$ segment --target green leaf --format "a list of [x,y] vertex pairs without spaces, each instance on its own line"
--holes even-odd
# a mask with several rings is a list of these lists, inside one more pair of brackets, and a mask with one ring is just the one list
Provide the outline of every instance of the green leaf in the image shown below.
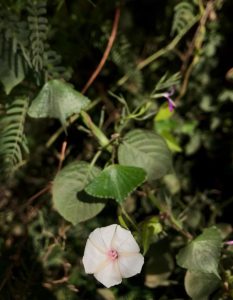
[[60,80],[51,80],[45,84],[41,90],[38,95],[33,101],[30,107],[28,112],[29,116],[36,118],[43,118],[47,117],[56,118],[64,125],[67,118],[73,114],[78,113],[86,108],[90,101],[87,97],[84,96],[80,93],[73,89],[71,85]]
[[111,165],[103,170],[85,189],[86,192],[91,195],[103,198],[110,198],[114,199],[120,203],[133,191],[140,185],[144,182],[146,178],[146,174],[144,170],[140,168],[124,166],[116,165]]
[[169,119],[174,113],[174,111],[170,111],[168,105],[168,103],[166,102],[164,103],[162,104],[164,105],[161,105],[157,114],[155,117],[155,121],[157,122]]
[[182,150],[178,143],[173,135],[166,131],[163,131],[160,133],[163,138],[165,139],[170,150],[174,152],[182,152]]
[[158,234],[162,232],[163,229],[158,217],[154,216],[142,222],[142,224],[140,224],[141,231],[141,235],[143,248],[143,255],[145,255],[154,239]]
[[104,202],[89,196],[83,191],[85,187],[100,171],[97,167],[91,167],[88,163],[84,162],[73,162],[61,170],[56,176],[54,180],[52,190],[53,202],[55,207],[60,214],[67,220],[74,224],[74,225],[81,222],[93,217],[101,211],[105,205],[105,202]]
[[[13,66],[10,66],[8,60],[6,59],[0,59],[0,67],[1,65],[0,72],[0,80],[2,83],[4,87],[5,91],[7,95],[10,94],[11,90],[20,83],[24,79],[25,75],[24,69],[23,67],[22,58],[19,56],[16,63],[17,63],[17,67]],[[13,61],[14,57],[12,54],[12,59]],[[17,71],[14,69],[17,68]]]
[[172,165],[172,160],[171,153],[166,143],[163,138],[159,135],[151,131],[143,130],[139,129],[135,129],[126,134],[123,140],[118,149],[118,159],[120,164],[123,165],[133,166],[143,168],[147,173],[149,182],[150,181],[157,179],[163,176],[171,169]]
[[[233,91],[229,89],[224,89],[220,94],[218,99],[220,103],[221,102],[224,102],[229,101],[233,102]],[[233,68],[230,70],[232,71],[231,73],[232,75],[230,76],[233,76],[233,72]],[[232,78],[231,80],[233,80],[233,77]]]
[[197,132],[193,134],[193,135],[190,139],[189,143],[187,144],[186,144],[185,148],[185,152],[187,155],[191,155],[193,154],[200,148],[202,140],[201,139],[201,134],[198,130]]
[[218,229],[214,227],[203,230],[205,231],[191,242],[187,246],[180,250],[177,256],[177,261],[178,265],[191,271],[198,272],[210,273],[214,274],[219,278],[218,270],[218,266],[220,255],[221,246],[222,240]]
[[185,289],[187,293],[192,299],[193,300],[208,300],[211,293],[212,293],[217,289],[220,284],[220,282],[219,278],[215,275],[210,273],[194,272],[187,271],[185,278]]
[[156,132],[161,135],[161,132],[165,131],[170,132],[175,132],[175,131],[180,125],[178,121],[172,118],[169,119],[157,121],[154,122],[154,128],[155,132]]
[[181,152],[182,150],[175,138],[172,134],[171,132],[179,125],[175,120],[171,119],[171,118],[174,113],[174,111],[170,112],[167,101],[160,108],[155,118],[154,119],[154,127],[157,133],[158,133],[165,139],[170,150],[174,152]]
[[195,120],[193,121],[185,122],[181,127],[180,129],[181,133],[186,134],[192,136],[195,132],[196,127],[197,129],[198,124],[199,123]]

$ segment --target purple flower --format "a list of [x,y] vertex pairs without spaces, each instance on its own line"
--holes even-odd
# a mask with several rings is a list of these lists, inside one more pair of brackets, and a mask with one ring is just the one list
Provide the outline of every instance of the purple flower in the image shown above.
[[170,91],[167,92],[162,95],[167,99],[169,108],[169,111],[172,112],[176,106],[175,102],[171,99],[171,97],[174,93],[175,92],[175,88],[173,86],[170,90]]
[[228,241],[224,243],[227,245],[233,245],[233,240],[232,241]]

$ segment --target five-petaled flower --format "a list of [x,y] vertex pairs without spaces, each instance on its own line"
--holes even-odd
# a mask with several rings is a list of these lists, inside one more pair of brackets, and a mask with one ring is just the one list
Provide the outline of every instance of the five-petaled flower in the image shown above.
[[95,278],[105,286],[108,288],[121,283],[123,278],[128,278],[140,273],[144,262],[144,258],[141,253],[138,245],[130,231],[123,228],[116,224],[96,229],[89,235],[84,252],[83,262],[86,274],[94,274]]

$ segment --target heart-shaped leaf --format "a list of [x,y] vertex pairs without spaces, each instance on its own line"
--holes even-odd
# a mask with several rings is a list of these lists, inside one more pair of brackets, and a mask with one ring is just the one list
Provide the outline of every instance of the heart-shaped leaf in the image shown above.
[[60,80],[51,80],[44,85],[40,92],[37,96],[33,101],[29,109],[28,113],[31,117],[36,118],[43,118],[47,117],[56,118],[64,125],[67,118],[73,114],[78,113],[82,110],[84,110],[90,101],[89,99],[77,91],[73,89],[71,85]]
[[219,277],[218,270],[218,265],[220,256],[221,244],[222,242],[220,234],[217,228],[213,227],[204,230],[204,232],[191,242],[187,246],[180,250],[177,256],[177,263],[182,267],[195,272],[211,273]]
[[148,180],[151,181],[159,178],[163,176],[171,169],[172,165],[172,160],[171,153],[166,143],[162,137],[151,131],[137,129],[131,131],[125,135],[121,144],[118,149],[118,160],[121,165],[133,166],[143,168],[147,172]]
[[98,199],[93,198],[86,194],[83,190],[85,187],[100,171],[97,167],[90,167],[90,164],[83,162],[73,162],[61,170],[56,176],[53,183],[52,190],[53,202],[55,207],[60,214],[67,220],[73,223],[74,225],[80,222],[84,221],[93,217],[101,211],[105,205],[105,202]]
[[185,278],[185,289],[187,293],[192,299],[193,300],[208,300],[210,295],[211,294],[217,289],[221,282],[219,278],[215,275],[210,273],[194,272],[187,271]]
[[111,165],[103,170],[85,189],[87,193],[93,196],[104,198],[110,198],[114,199],[120,203],[133,191],[146,180],[146,173],[143,169],[135,167],[124,166],[116,165]]

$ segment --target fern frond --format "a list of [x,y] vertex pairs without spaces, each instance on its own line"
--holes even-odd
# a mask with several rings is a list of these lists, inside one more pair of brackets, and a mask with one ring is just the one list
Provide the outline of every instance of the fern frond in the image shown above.
[[15,100],[12,104],[7,107],[5,116],[1,119],[0,124],[0,158],[3,164],[0,168],[8,176],[12,175],[24,162],[24,158],[29,152],[27,144],[27,140],[24,131],[24,125],[27,111],[29,102],[27,98],[21,98]]
[[0,78],[5,88],[6,93],[8,94],[14,86],[21,82],[25,76],[28,70],[28,66],[30,66],[30,60],[28,48],[28,31],[26,22],[20,20],[18,16],[9,11],[5,10],[1,10],[0,33],[0,61],[1,67],[0,74]]
[[175,12],[173,20],[171,33],[173,36],[176,32],[177,33],[179,34],[184,28],[188,27],[191,22],[192,24],[193,19],[195,18],[194,13],[194,7],[192,3],[191,2],[183,1],[179,3],[174,7]]
[[45,77],[45,81],[47,81],[52,78],[54,79],[58,79],[62,78],[67,81],[70,79],[72,70],[70,68],[66,68],[61,65],[62,59],[61,55],[57,54],[57,52],[49,49],[49,47],[48,45],[48,49],[45,50],[44,55],[44,61]]
[[143,83],[143,78],[142,74],[140,70],[136,68],[136,63],[131,46],[125,35],[121,34],[118,38],[112,49],[110,56],[110,57],[117,67],[118,67],[121,74],[127,74],[129,78],[130,87],[129,85],[128,87],[132,92],[134,92],[132,91],[138,92],[142,89]]
[[38,72],[42,70],[44,65],[43,56],[44,56],[45,44],[47,38],[48,26],[48,21],[45,15],[47,11],[46,6],[46,1],[42,1],[38,2],[33,2],[29,4],[27,9],[29,14],[28,19],[29,28],[30,32],[31,52],[31,59],[32,65],[34,68],[36,72]]
[[27,22],[20,20],[19,16],[15,14],[8,10],[4,9],[0,6],[0,37],[1,41],[0,50],[0,56],[4,55],[6,48],[10,48],[13,54],[17,53],[20,49],[23,56],[26,61],[30,64],[29,58],[29,54],[27,48],[29,43],[28,42],[28,34],[29,34],[27,26]]
[[112,50],[111,55],[113,61],[116,65],[120,66],[122,62],[122,59],[126,59],[124,58],[130,55],[129,54],[131,53],[131,46],[129,42],[126,37],[122,34],[121,34],[115,44]]
[[27,16],[27,19],[22,21],[20,16],[12,12],[2,8],[0,2],[0,63],[1,67],[0,72],[0,80],[3,83],[6,93],[9,94],[12,88],[21,82],[25,77],[29,69],[32,71],[37,83],[40,84],[45,80],[45,81],[52,78],[61,78],[68,80],[71,75],[71,70],[60,65],[61,61],[61,56],[51,49],[47,41],[48,31],[48,21],[46,16],[47,10],[47,0],[30,1],[28,0],[28,5],[23,9],[21,15]]

